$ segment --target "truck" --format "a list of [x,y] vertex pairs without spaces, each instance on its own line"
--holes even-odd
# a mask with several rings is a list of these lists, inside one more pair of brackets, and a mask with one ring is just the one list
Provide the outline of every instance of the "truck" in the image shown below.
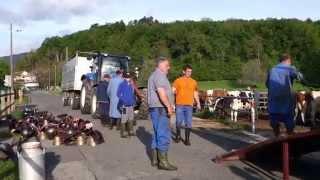
[[[62,79],[63,103],[66,107],[70,105],[73,109],[80,109],[82,114],[90,114],[94,117],[98,116],[97,115],[97,111],[98,105],[97,101],[96,88],[99,82],[102,78],[104,74],[108,74],[114,76],[117,70],[121,69],[128,73],[129,69],[129,62],[131,58],[128,56],[112,55],[112,54],[96,52],[77,52],[75,57],[66,63],[63,68]],[[90,79],[86,76],[89,72],[94,73],[95,77],[94,79]]]

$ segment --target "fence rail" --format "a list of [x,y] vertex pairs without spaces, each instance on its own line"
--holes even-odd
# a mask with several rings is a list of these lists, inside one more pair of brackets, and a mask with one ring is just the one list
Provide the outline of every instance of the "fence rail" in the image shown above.
[[5,115],[9,114],[15,110],[15,94],[13,90],[9,89],[7,90],[0,90],[0,117],[1,117]]

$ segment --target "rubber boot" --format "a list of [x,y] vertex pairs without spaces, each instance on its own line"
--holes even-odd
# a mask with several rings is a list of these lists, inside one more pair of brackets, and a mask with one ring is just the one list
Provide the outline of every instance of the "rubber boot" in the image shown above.
[[273,131],[275,136],[278,137],[280,136],[280,129],[279,124],[277,125],[274,127],[273,126]]
[[113,129],[115,123],[115,119],[114,118],[110,118],[110,130],[114,130]]
[[185,131],[185,144],[186,146],[190,146],[191,145],[190,140],[190,136],[191,128],[186,128]]
[[154,167],[158,165],[158,158],[157,149],[152,149],[151,156],[151,165]]
[[181,131],[180,127],[177,127],[176,130],[176,135],[175,142],[178,143],[181,141]]
[[120,134],[121,138],[127,138],[127,135],[125,133],[126,126],[125,123],[121,123],[120,128]]
[[121,120],[120,119],[116,119],[116,130],[120,130],[121,126],[120,128],[121,124]]
[[135,136],[134,128],[133,125],[133,121],[128,121],[128,135],[131,136]]
[[158,168],[164,170],[172,171],[176,171],[177,169],[177,167],[169,163],[168,159],[168,155],[167,152],[158,152],[158,160],[159,158]]

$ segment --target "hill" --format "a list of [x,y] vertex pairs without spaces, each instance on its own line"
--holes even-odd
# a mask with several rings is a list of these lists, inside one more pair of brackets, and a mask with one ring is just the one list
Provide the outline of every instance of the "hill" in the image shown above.
[[[76,50],[85,51],[100,51],[115,54],[126,54],[132,57],[132,66],[137,66],[141,68],[141,83],[145,82],[154,64],[153,59],[160,55],[167,56],[172,59],[172,66],[169,78],[173,79],[181,74],[181,67],[185,64],[192,64],[194,71],[194,78],[201,81],[230,80],[239,80],[243,83],[248,84],[263,82],[267,71],[272,65],[276,64],[279,56],[283,53],[290,53],[297,68],[303,72],[310,83],[314,85],[320,85],[319,73],[320,75],[320,22],[308,20],[304,21],[292,19],[239,20],[233,19],[222,21],[213,21],[208,19],[201,21],[179,21],[168,23],[162,23],[150,17],[145,17],[139,20],[134,20],[125,25],[122,21],[103,25],[93,24],[90,29],[78,32],[61,37],[50,37],[45,40],[37,51],[29,55],[20,63],[19,67],[28,68],[41,67],[42,70],[47,69],[45,73],[56,63],[56,59],[64,59],[66,46],[69,50],[69,56],[74,54]],[[61,62],[58,67],[61,68]]]

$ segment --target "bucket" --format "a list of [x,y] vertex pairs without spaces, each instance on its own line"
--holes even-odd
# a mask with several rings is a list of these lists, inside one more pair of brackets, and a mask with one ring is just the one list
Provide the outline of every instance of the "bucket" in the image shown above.
[[26,142],[21,145],[21,150],[18,154],[19,170],[19,179],[22,180],[45,180],[45,160],[44,162],[45,154],[45,149],[41,147],[41,143],[39,142]]

